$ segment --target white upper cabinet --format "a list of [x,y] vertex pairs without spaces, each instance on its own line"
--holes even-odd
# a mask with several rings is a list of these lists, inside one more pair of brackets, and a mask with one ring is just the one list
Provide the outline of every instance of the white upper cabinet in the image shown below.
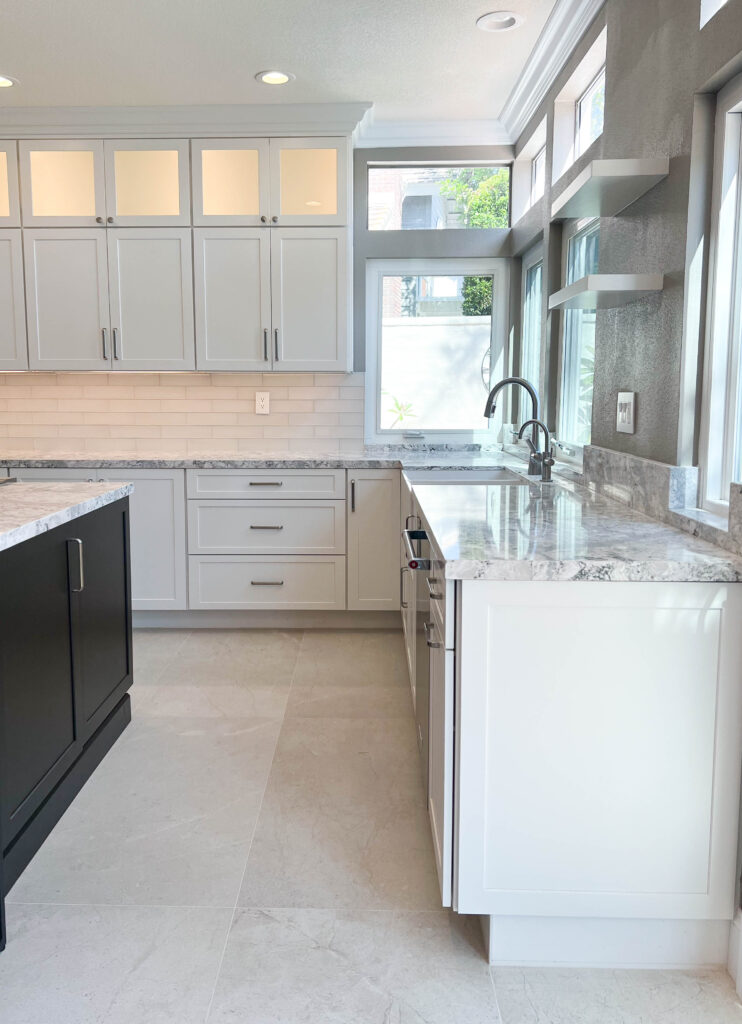
[[347,229],[319,228],[274,229],[271,233],[272,331],[274,369],[288,371],[347,371],[350,363],[349,343],[347,280],[348,246]]
[[191,224],[189,169],[189,145],[187,140],[117,140],[105,142],[106,222],[116,227],[186,225]]
[[11,227],[18,227],[20,223],[20,213],[18,179],[18,163],[17,146],[15,141],[0,141],[0,228]]
[[194,229],[194,264],[197,368],[203,370],[262,371],[271,368],[270,249],[270,232],[256,228],[215,228]]
[[181,228],[161,229],[116,229],[108,231],[108,248],[113,367],[122,370],[186,370],[195,368],[193,322],[192,264],[190,230]]
[[105,193],[103,155],[103,142],[98,140],[75,140],[37,141],[19,142],[21,205],[24,226],[73,227],[88,227],[105,224]]
[[110,366],[110,342],[106,242],[106,232],[95,229],[66,229],[34,229],[24,231],[29,362],[30,369],[65,370],[107,370]]
[[348,141],[343,138],[287,138],[270,140],[270,167],[271,223],[280,226],[348,225]]
[[28,365],[24,303],[24,290],[21,233],[19,229],[0,229],[0,370],[28,369]]
[[270,224],[270,195],[269,144],[267,139],[210,139],[192,141],[193,207],[193,225],[236,226],[252,226]]

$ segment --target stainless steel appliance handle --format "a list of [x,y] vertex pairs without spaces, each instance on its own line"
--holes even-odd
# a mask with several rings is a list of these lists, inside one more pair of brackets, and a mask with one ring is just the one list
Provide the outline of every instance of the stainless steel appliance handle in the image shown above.
[[261,581],[251,580],[251,586],[280,586],[284,585],[284,581]]
[[283,525],[250,525],[250,530],[283,530]]
[[404,574],[410,571],[408,566],[402,566],[400,573],[400,605],[402,609],[406,609],[409,607],[409,603],[404,600]]
[[[422,524],[419,516],[415,514],[411,514],[406,517],[405,522],[405,529],[420,529]],[[416,521],[417,525],[410,526],[410,520]]]
[[430,639],[434,629],[434,624],[431,622],[423,622],[423,628],[426,639],[427,647],[436,649],[444,647],[442,642],[434,641]]
[[84,569],[84,564],[83,541],[79,538],[71,538],[69,543],[74,543],[77,545],[78,555],[78,570],[79,586],[75,587],[71,587],[72,592],[79,593],[83,591],[85,586]]
[[433,600],[439,601],[443,599],[443,594],[433,590],[433,586],[438,581],[434,578],[426,577],[426,583],[429,595],[432,601]]

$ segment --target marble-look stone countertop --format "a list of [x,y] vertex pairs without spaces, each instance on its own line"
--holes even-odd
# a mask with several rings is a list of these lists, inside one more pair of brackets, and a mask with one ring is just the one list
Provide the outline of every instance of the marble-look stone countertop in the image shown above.
[[133,489],[130,483],[119,484],[76,482],[7,482],[0,487],[0,552],[129,495]]
[[573,484],[524,483],[520,484],[414,484],[414,490],[427,527],[446,561],[446,577],[459,580],[612,581],[742,582],[742,558]]

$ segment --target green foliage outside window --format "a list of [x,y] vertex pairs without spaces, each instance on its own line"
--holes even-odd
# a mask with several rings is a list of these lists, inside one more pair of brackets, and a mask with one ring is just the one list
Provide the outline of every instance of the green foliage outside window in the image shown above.
[[465,228],[507,228],[509,224],[510,194],[510,167],[481,168],[468,167],[456,170],[440,184],[439,191],[442,196],[455,200],[458,207],[463,211]]

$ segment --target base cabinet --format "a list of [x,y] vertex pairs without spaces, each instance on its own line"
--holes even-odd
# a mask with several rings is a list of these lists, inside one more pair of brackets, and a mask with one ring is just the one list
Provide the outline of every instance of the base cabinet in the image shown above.
[[353,610],[398,611],[400,607],[399,528],[400,496],[400,471],[395,469],[354,469],[348,471],[348,608]]

